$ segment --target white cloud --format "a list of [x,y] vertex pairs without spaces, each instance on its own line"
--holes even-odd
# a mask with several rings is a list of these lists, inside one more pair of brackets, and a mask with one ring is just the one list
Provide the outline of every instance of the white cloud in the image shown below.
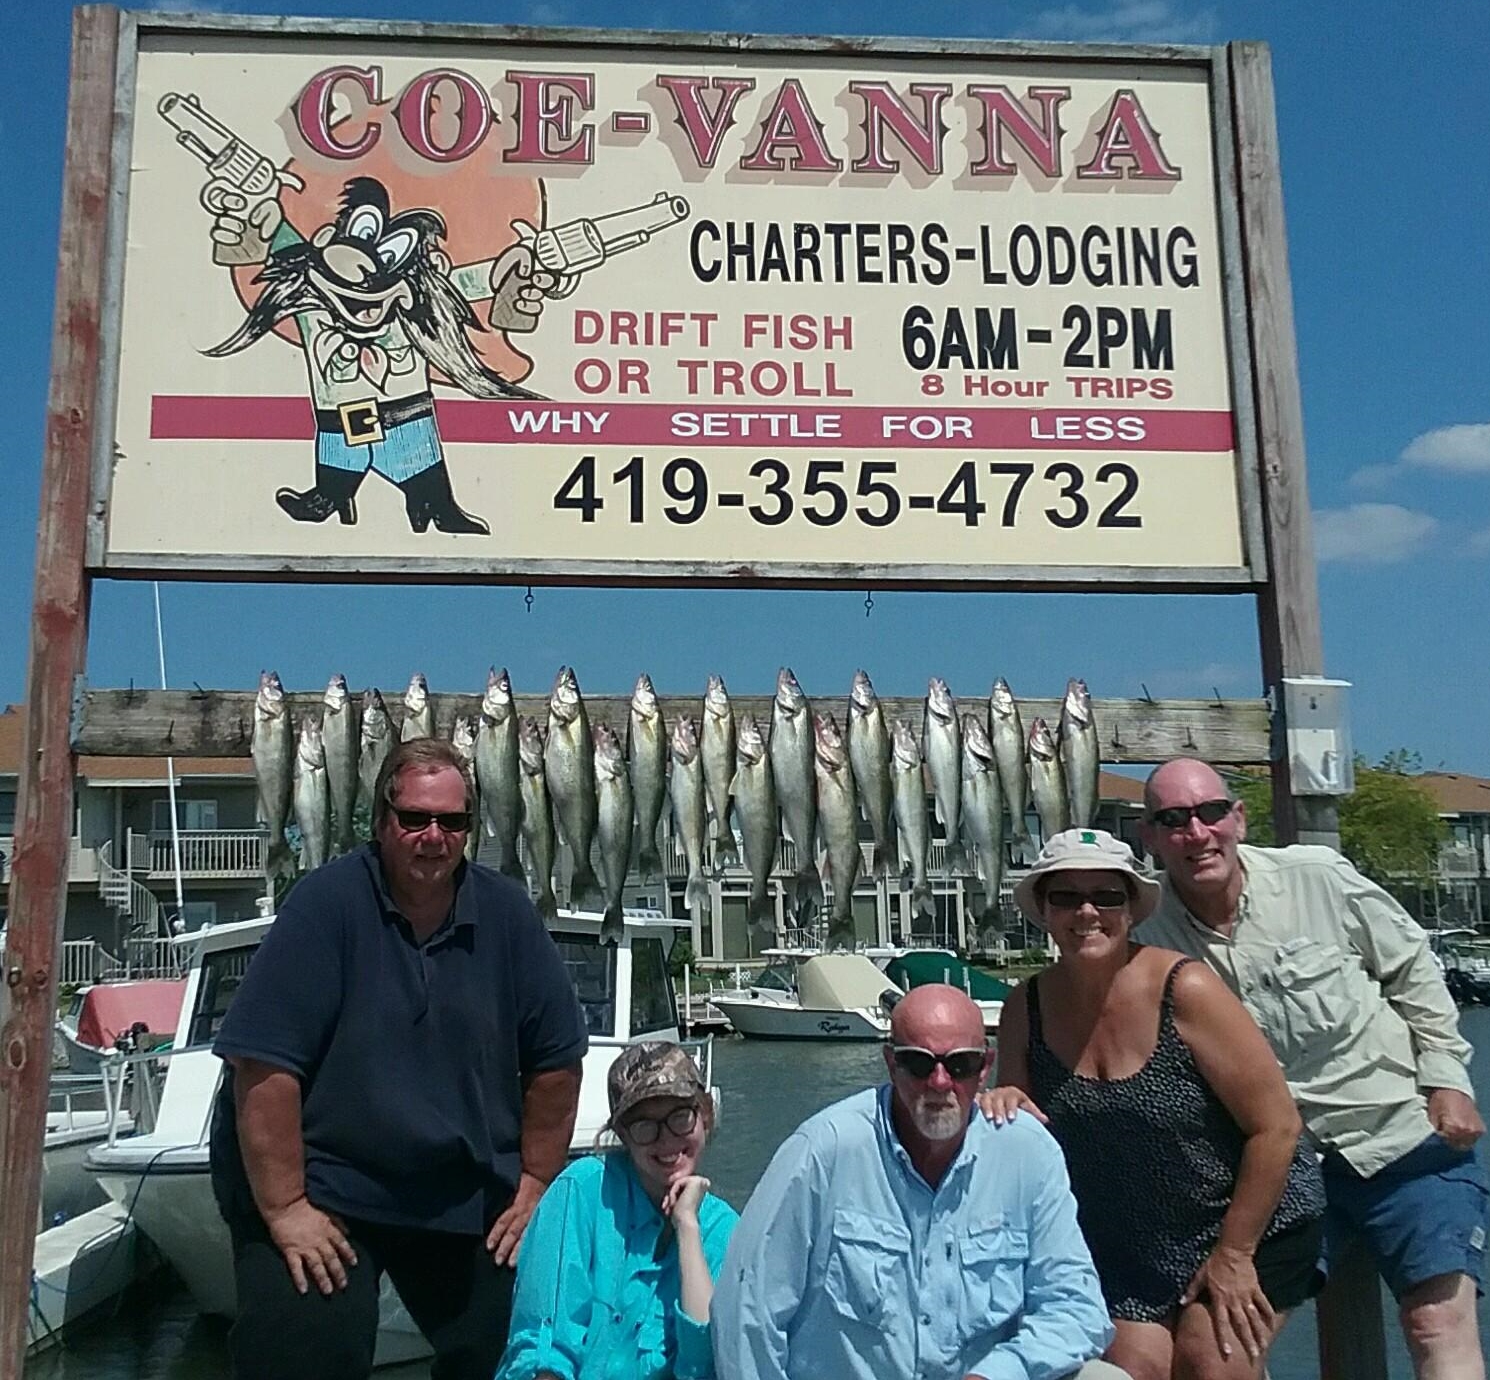
[[1468,542],[1468,550],[1475,555],[1490,555],[1490,526],[1471,535]]
[[1438,527],[1437,520],[1429,515],[1392,504],[1365,503],[1316,513],[1314,527],[1316,551],[1320,561],[1362,564],[1390,564],[1406,559],[1421,549]]
[[1490,423],[1439,427],[1421,434],[1409,442],[1395,462],[1366,466],[1356,471],[1349,479],[1351,487],[1361,491],[1381,491],[1411,468],[1426,468],[1460,474],[1490,474]]
[[1190,12],[1168,0],[1124,0],[1107,8],[1088,9],[1072,4],[1058,6],[1039,12],[1019,28],[1028,37],[1085,42],[1208,43],[1216,32],[1216,12],[1208,7]]
[[1402,452],[1401,459],[1405,464],[1465,473],[1490,472],[1490,424],[1446,426],[1424,433],[1413,440]]
[[1392,463],[1385,463],[1366,466],[1354,472],[1350,477],[1348,482],[1351,487],[1363,491],[1379,491],[1388,487],[1401,471],[1402,466]]

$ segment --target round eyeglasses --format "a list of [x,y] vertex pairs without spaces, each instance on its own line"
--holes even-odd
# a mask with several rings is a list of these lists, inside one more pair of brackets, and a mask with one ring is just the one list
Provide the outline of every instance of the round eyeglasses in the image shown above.
[[686,1136],[694,1130],[698,1120],[698,1108],[692,1105],[684,1105],[675,1108],[663,1118],[636,1117],[627,1121],[619,1128],[626,1138],[635,1144],[644,1146],[655,1143],[659,1138],[664,1127],[674,1136]]

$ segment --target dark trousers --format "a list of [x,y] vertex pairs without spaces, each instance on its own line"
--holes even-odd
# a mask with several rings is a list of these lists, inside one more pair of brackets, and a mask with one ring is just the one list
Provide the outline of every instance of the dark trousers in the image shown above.
[[312,1285],[307,1295],[299,1295],[283,1258],[259,1218],[231,1223],[238,1313],[229,1336],[234,1380],[365,1380],[373,1366],[382,1275],[387,1273],[409,1314],[435,1351],[431,1380],[491,1380],[507,1343],[515,1271],[494,1265],[482,1238],[344,1219],[358,1263],[347,1270],[348,1286],[326,1297]]

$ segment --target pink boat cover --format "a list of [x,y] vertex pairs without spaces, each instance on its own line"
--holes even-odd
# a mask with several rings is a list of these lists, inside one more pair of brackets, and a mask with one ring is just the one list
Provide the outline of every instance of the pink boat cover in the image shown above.
[[186,985],[185,978],[174,980],[148,980],[94,985],[85,995],[77,1026],[77,1036],[81,1043],[98,1048],[112,1048],[115,1038],[138,1021],[144,1022],[153,1036],[174,1035],[179,1021]]

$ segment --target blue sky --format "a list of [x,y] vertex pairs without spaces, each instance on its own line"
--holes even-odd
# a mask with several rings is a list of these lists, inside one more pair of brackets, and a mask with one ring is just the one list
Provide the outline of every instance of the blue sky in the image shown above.
[[[213,7],[248,12],[600,26],[1200,43],[1263,38],[1273,51],[1328,674],[1352,680],[1356,745],[1372,757],[1399,745],[1420,751],[1427,766],[1490,774],[1490,207],[1490,7],[1480,0],[1434,3],[1190,3],[1180,0],[965,6],[934,0],[916,7],[865,9],[831,0],[700,5],[543,0],[503,8],[467,0],[285,0]],[[311,688],[339,669],[354,683],[398,688],[419,668],[438,690],[479,689],[490,661],[508,665],[520,690],[546,688],[558,663],[573,662],[589,691],[622,691],[645,668],[665,692],[700,691],[713,670],[738,691],[767,691],[778,665],[791,663],[810,694],[845,695],[855,666],[865,665],[883,693],[920,694],[930,673],[971,699],[1002,674],[1023,694],[1056,695],[1068,674],[1084,675],[1096,694],[1253,695],[1261,690],[1253,600],[1234,596],[1039,596],[878,593],[866,619],[863,593],[764,593],[538,589],[529,613],[520,588],[162,585],[171,684],[251,687],[261,667],[277,667],[288,686]],[[0,182],[10,198],[3,281],[13,319],[0,348],[14,408],[0,511],[0,702],[22,699],[46,394],[65,105],[69,8],[57,0],[12,0],[0,63],[8,98],[0,107]],[[151,586],[103,581],[95,586],[88,677],[97,686],[157,683]]]

